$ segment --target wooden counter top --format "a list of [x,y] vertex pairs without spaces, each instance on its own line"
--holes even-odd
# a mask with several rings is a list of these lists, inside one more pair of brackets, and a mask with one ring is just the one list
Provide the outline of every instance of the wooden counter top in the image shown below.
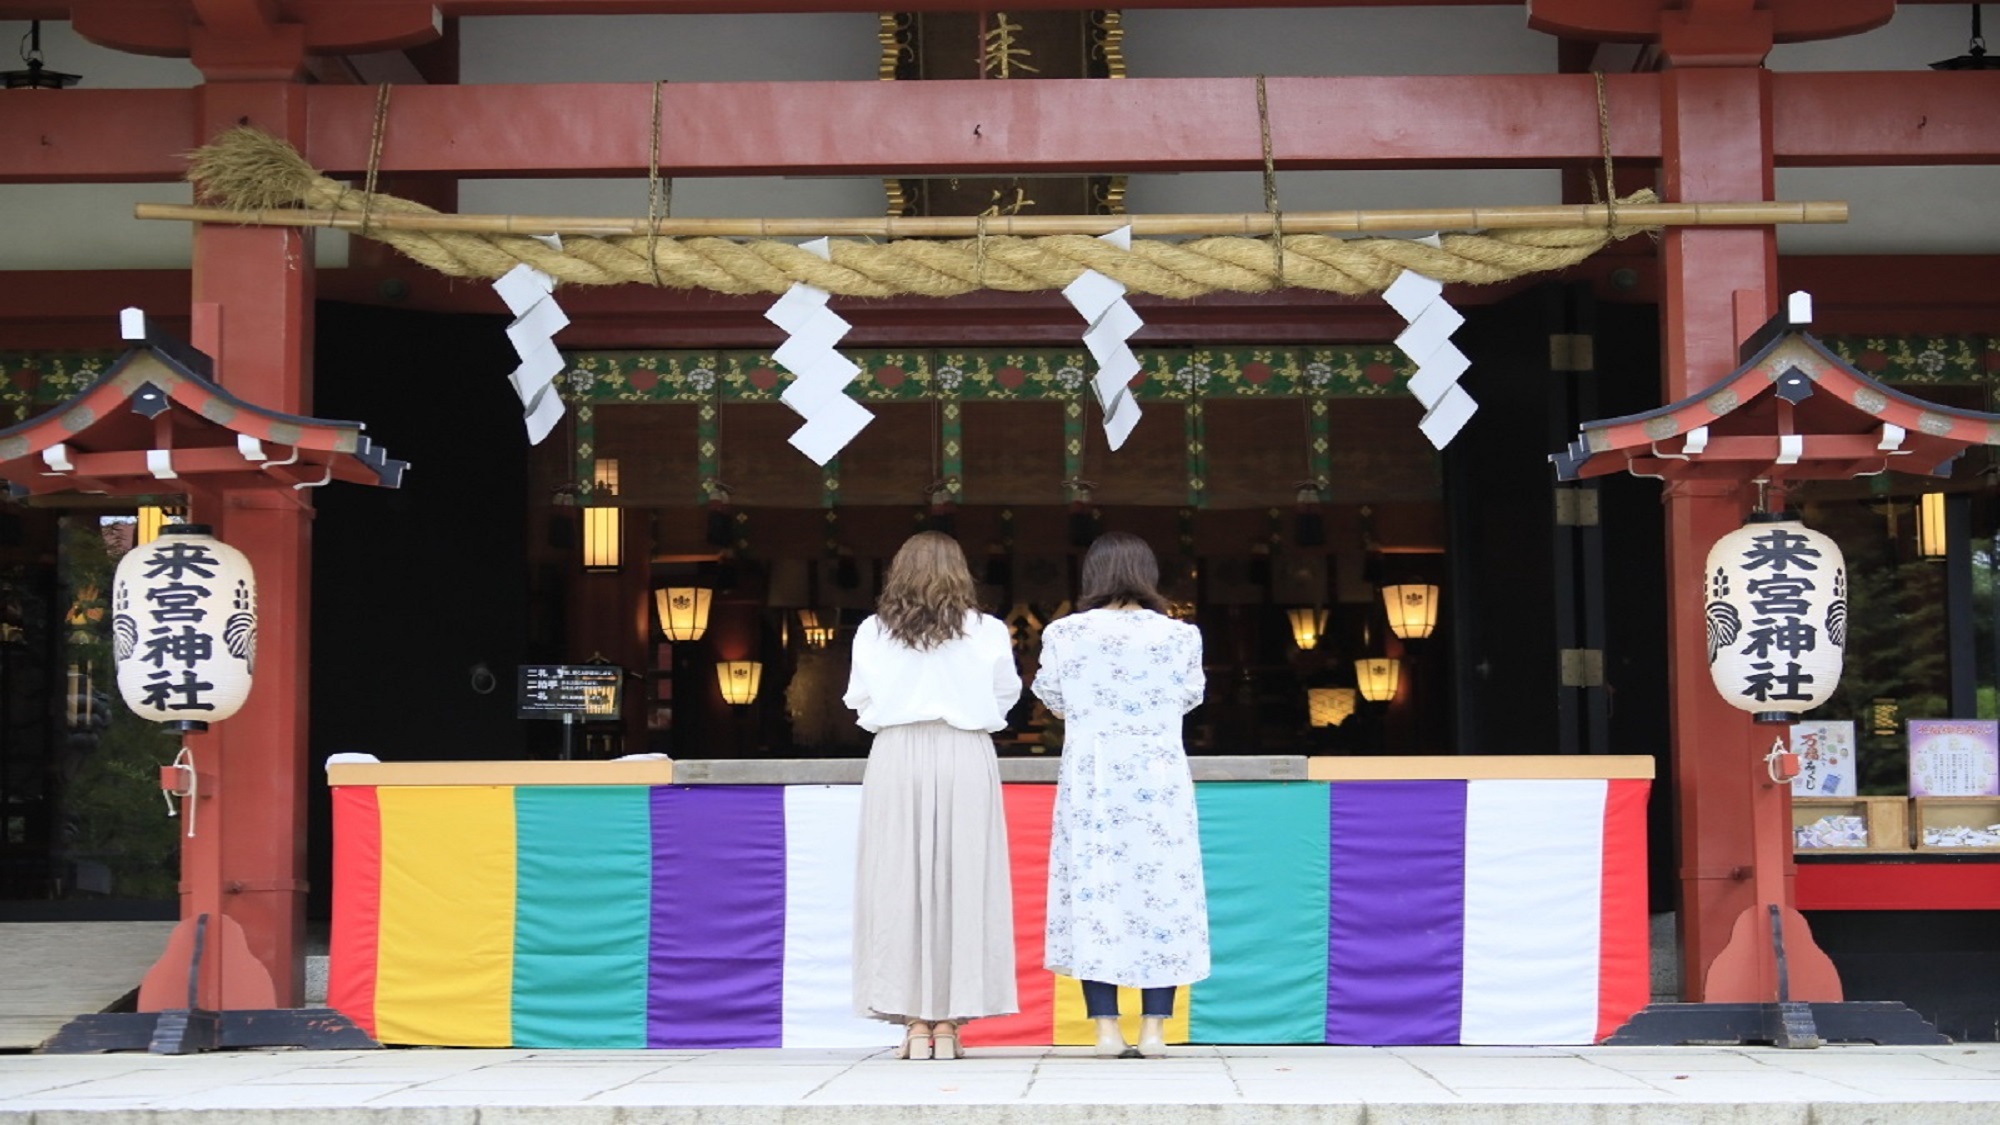
[[[327,766],[328,784],[335,786],[682,785],[858,785],[866,762],[861,758],[822,759],[646,759],[607,761],[473,761],[332,763]],[[1194,756],[1189,759],[1196,782],[1502,779],[1651,779],[1655,773],[1651,757],[1586,755],[1490,756],[1439,755],[1382,757]],[[1001,780],[1007,783],[1055,783],[1060,756],[1000,759]]]

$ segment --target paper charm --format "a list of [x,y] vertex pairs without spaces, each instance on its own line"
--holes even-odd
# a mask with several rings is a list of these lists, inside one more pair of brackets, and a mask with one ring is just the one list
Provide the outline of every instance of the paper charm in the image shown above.
[[[1140,365],[1127,342],[1144,324],[1125,299],[1125,285],[1094,270],[1086,269],[1062,291],[1065,297],[1089,325],[1081,338],[1099,366],[1092,384],[1102,411],[1109,449],[1119,449],[1138,422],[1141,412],[1129,382],[1140,373]],[[1131,242],[1131,227],[1127,226],[1099,238],[1129,252]]]
[[1418,366],[1408,386],[1427,410],[1418,427],[1438,450],[1447,446],[1478,407],[1457,381],[1469,367],[1469,359],[1448,339],[1464,322],[1464,316],[1442,298],[1442,283],[1405,268],[1382,296],[1410,324],[1395,340],[1396,346]]
[[[871,421],[875,415],[845,393],[860,369],[835,349],[835,345],[852,327],[828,307],[829,292],[802,282],[795,282],[763,315],[789,334],[787,340],[772,353],[773,359],[796,376],[779,398],[806,421],[787,440],[816,463],[823,467]],[[805,249],[830,261],[829,241],[823,238],[802,244]]]
[[[552,379],[563,370],[564,362],[551,338],[570,322],[553,297],[554,278],[522,262],[494,283],[493,287],[516,318],[505,330],[521,362],[508,378],[524,409],[524,417],[531,444],[540,444],[560,419],[565,409]],[[537,236],[539,240],[560,251],[560,240],[554,236]]]

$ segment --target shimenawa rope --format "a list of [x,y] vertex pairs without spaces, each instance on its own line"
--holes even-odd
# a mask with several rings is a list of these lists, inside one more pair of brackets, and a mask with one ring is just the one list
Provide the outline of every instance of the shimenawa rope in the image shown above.
[[[1298,234],[1280,236],[1276,256],[1269,241],[1244,237],[1211,237],[1180,241],[1136,239],[1128,252],[1090,235],[996,236],[948,240],[907,238],[888,242],[834,241],[831,262],[784,240],[640,235],[601,238],[569,236],[559,252],[526,235],[415,231],[371,227],[364,234],[392,246],[425,267],[454,277],[497,278],[522,261],[568,285],[650,284],[735,294],[778,293],[801,281],[838,295],[878,297],[897,295],[951,296],[983,289],[1026,291],[1061,289],[1086,269],[1099,271],[1138,293],[1185,299],[1219,291],[1264,292],[1290,287],[1359,295],[1382,290],[1406,267],[1441,281],[1484,284],[1575,265],[1612,241],[1654,228],[1639,224],[1445,234],[1440,248],[1409,240]],[[293,148],[263,132],[243,126],[192,153],[188,176],[204,196],[239,211],[288,209],[384,215],[437,215],[431,208],[394,196],[350,189],[312,168]],[[1649,190],[1619,200],[1626,204],[1654,202]]]

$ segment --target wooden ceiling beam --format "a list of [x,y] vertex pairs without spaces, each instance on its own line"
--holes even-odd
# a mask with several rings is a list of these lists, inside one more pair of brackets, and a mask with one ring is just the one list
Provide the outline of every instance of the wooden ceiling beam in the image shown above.
[[[662,166],[674,176],[844,176],[1202,172],[1258,170],[1262,161],[1254,79],[1190,78],[1050,81],[673,83],[663,86]],[[1601,158],[1591,75],[1551,75],[1283,78],[1267,82],[1274,159],[1280,169],[1557,167]],[[399,87],[385,131],[380,173],[515,177],[643,176],[648,170],[652,85],[626,83]],[[2000,163],[2000,71],[1771,74],[1776,160],[1783,167]],[[0,116],[0,182],[167,182],[180,180],[195,137],[196,90],[78,90],[23,100]],[[330,176],[356,176],[366,168],[377,96],[368,87],[315,87],[307,92],[311,122],[306,159]],[[1607,76],[1614,157],[1643,163],[1659,159],[1658,75]]]
[[[2000,257],[1985,255],[1852,255],[1779,258],[1780,290],[1813,292],[1817,333],[1947,335],[1989,332],[2000,307]],[[118,309],[138,306],[174,335],[187,335],[190,279],[186,270],[0,271],[0,350],[80,349],[119,350]],[[572,322],[559,339],[566,348],[704,348],[775,347],[782,335],[762,316],[769,299],[619,285],[568,289],[562,303]],[[1295,343],[1372,341],[1392,338],[1403,323],[1379,301],[1305,291],[1269,295],[1215,294],[1191,302],[1135,297],[1149,343]],[[1052,345],[1076,337],[1075,311],[1053,293],[1015,294],[986,291],[948,300],[908,297],[838,303],[839,311],[855,325],[846,346],[899,347],[943,338]],[[396,257],[383,267],[320,270],[317,283],[321,299],[439,313],[494,313],[500,308],[488,287],[458,282]],[[1649,254],[1599,254],[1563,275],[1592,285],[1600,302],[1656,302],[1656,266]],[[1541,280],[1532,276],[1507,285],[1453,287],[1453,304],[1471,306],[1499,301]],[[1621,284],[1612,278],[1621,271],[1635,275]]]
[[[413,47],[438,38],[442,17],[436,5],[416,0],[339,0],[333,3],[300,2],[296,0],[75,0],[62,6],[77,35],[99,45],[140,55],[199,58],[201,49],[215,51],[217,42],[229,44],[230,53],[256,52],[261,40],[294,43],[310,53],[363,53]],[[14,16],[10,8],[42,8],[46,5],[8,5],[0,1],[0,18],[52,18],[47,16]]]
[[1700,28],[1704,37],[1720,35],[1730,28],[1760,29],[1765,45],[1828,39],[1851,35],[1885,25],[1894,15],[1895,0],[1530,0],[1529,27],[1563,37],[1612,42],[1653,42],[1665,36],[1686,35],[1688,27]]
[[282,19],[277,0],[192,0],[192,18],[213,32],[236,36],[265,34]]
[[[445,16],[533,16],[773,14],[880,11],[880,0],[439,0],[433,5]],[[1129,0],[1117,6],[1124,9],[1360,8],[1459,6],[1519,6],[1522,0]],[[184,14],[195,0],[0,0],[0,19],[69,20],[77,9],[94,4],[119,6],[135,13],[151,11],[172,15]],[[278,6],[292,19],[306,18],[338,8],[359,11],[405,5],[409,0],[279,0]],[[977,0],[899,0],[896,11],[974,11],[991,7]],[[1105,7],[1103,0],[1014,0],[1006,6],[1014,10],[1083,10]],[[1917,2],[1946,2],[1942,0],[1913,0]]]
[[[880,0],[437,0],[434,6],[446,17],[525,16],[776,14],[879,11]],[[1522,0],[1124,0],[1120,9],[1355,8],[1425,8],[1441,6],[1522,6]],[[1530,17],[1551,24],[1580,21],[1579,12],[1587,13],[1594,26],[1608,21],[1637,22],[1658,14],[1662,0],[1531,0]],[[0,19],[69,20],[77,10],[93,3],[117,5],[139,16],[151,10],[171,15],[185,12],[191,0],[0,0]],[[1848,10],[1863,5],[1885,6],[1890,0],[1771,0],[1783,22]],[[403,5],[408,0],[280,0],[287,13],[338,8],[357,10]],[[991,0],[900,0],[894,8],[909,11],[973,11],[991,8]],[[1103,0],[1013,0],[1006,7],[1018,10],[1076,10],[1104,7]],[[1898,0],[1903,5],[1964,5],[1964,0]]]

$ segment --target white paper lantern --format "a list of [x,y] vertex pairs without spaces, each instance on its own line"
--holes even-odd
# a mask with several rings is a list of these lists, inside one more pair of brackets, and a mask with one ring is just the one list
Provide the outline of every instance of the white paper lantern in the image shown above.
[[1754,713],[1758,722],[1783,722],[1828,700],[1837,686],[1842,669],[1847,620],[1847,583],[1843,556],[1832,538],[1805,527],[1792,513],[1754,513],[1744,526],[1718,540],[1708,555],[1704,613],[1713,685],[1731,705]]
[[114,656],[119,693],[135,714],[180,730],[201,730],[236,713],[248,696],[254,668],[257,622],[255,579],[246,556],[213,537],[205,525],[185,524],[166,526],[155,541],[127,552],[115,571],[112,594]]

